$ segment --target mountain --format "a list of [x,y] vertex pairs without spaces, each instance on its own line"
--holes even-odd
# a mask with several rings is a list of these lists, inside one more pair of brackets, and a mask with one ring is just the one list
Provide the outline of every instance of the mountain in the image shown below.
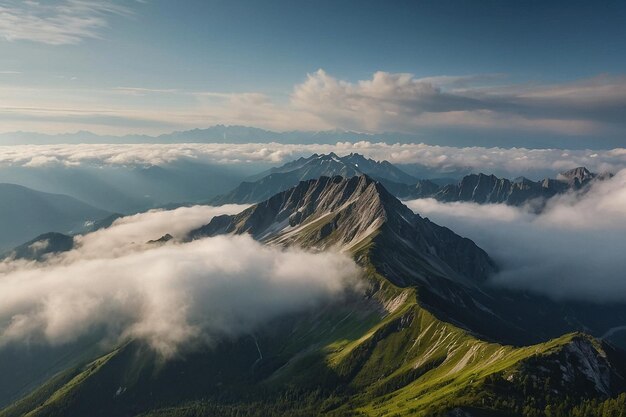
[[378,162],[356,153],[341,157],[332,152],[326,155],[314,154],[307,158],[302,157],[278,167],[273,168],[251,177],[229,192],[209,200],[209,204],[219,205],[231,203],[245,204],[256,203],[295,186],[301,181],[327,176],[331,177],[337,175],[347,178],[360,175],[366,175],[382,183],[388,191],[396,197],[402,199],[433,198],[445,202],[463,201],[484,204],[505,204],[519,206],[529,203],[537,204],[537,209],[550,198],[566,192],[583,190],[594,181],[608,178],[610,174],[594,174],[582,166],[559,174],[556,179],[547,178],[540,181],[535,181],[522,177],[511,180],[481,173],[465,175],[458,183],[451,183],[447,180],[440,183],[430,180],[418,180],[387,161]]
[[151,165],[81,164],[73,166],[4,166],[0,171],[4,182],[19,184],[33,189],[68,195],[106,211],[128,214],[144,211],[171,203],[188,202],[197,203],[229,191],[249,175],[267,167],[266,165],[244,164],[237,166],[230,164],[218,164],[207,161],[193,161],[185,159]]
[[192,239],[226,233],[242,234],[248,233],[258,240],[290,245],[295,243],[310,248],[323,249],[338,245],[348,251],[366,244],[383,245],[385,241],[393,241],[396,254],[402,251],[419,255],[414,261],[421,266],[420,270],[401,274],[395,271],[386,276],[396,284],[405,285],[409,283],[427,282],[431,285],[439,285],[439,281],[451,277],[463,281],[467,278],[474,280],[484,280],[495,267],[487,255],[469,240],[461,238],[450,231],[416,215],[393,196],[378,182],[366,176],[344,178],[340,176],[326,177],[300,182],[297,186],[277,195],[234,216],[217,216],[208,224],[190,233]]
[[579,191],[597,179],[601,180],[611,175],[609,174],[600,175],[592,173],[584,167],[579,167],[559,174],[556,179],[547,178],[536,182],[523,177],[512,180],[497,177],[493,175],[477,174],[466,175],[458,184],[446,185],[432,195],[435,199],[446,202],[457,201],[466,201],[478,203],[502,203],[519,206],[535,200],[544,201],[556,195],[570,191]]
[[107,211],[96,208],[81,201],[66,195],[45,193],[14,184],[0,183],[0,232],[0,250],[5,250],[22,243],[33,237],[47,232],[74,233],[81,231],[92,222],[97,221],[109,215]]
[[[339,250],[353,257],[362,268],[366,295],[354,294],[311,311],[280,318],[240,338],[225,339],[211,347],[193,347],[165,362],[140,341],[129,341],[83,365],[68,368],[1,412],[0,416],[192,416],[209,415],[234,416],[540,416],[603,415],[626,406],[626,357],[621,350],[581,332],[558,333],[567,329],[593,328],[599,314],[578,314],[564,306],[528,294],[503,291],[491,286],[487,276],[498,268],[486,253],[472,242],[411,212],[378,182],[364,175],[350,178],[326,177],[305,181],[235,215],[218,216],[189,234],[189,240],[224,234],[249,234],[268,245],[301,247],[312,251]],[[623,323],[624,314],[613,319]]]
[[229,193],[217,197],[210,201],[212,204],[243,203],[253,203],[265,200],[275,194],[286,190],[297,185],[300,181],[318,178],[322,176],[332,177],[338,175],[348,178],[361,175],[366,175],[384,183],[387,188],[397,195],[416,195],[421,190],[430,194],[440,187],[429,181],[419,181],[387,161],[375,161],[356,153],[352,153],[341,157],[332,152],[323,155],[314,154],[307,158],[302,157],[279,167],[273,168],[251,177]]
[[256,176],[258,179],[270,174],[296,172],[301,178],[301,180],[317,178],[323,176],[329,176],[340,175],[346,177],[350,177],[364,174],[374,178],[378,178],[390,181],[407,184],[415,183],[416,179],[393,165],[387,161],[377,161],[366,158],[358,153],[354,153],[341,157],[332,152],[328,154],[314,154],[307,158],[302,158],[288,163],[280,167],[273,168]]
[[41,235],[13,249],[8,255],[10,258],[17,259],[21,259],[41,261],[46,255],[69,251],[74,247],[73,237],[59,233],[54,232],[50,232]]
[[[334,145],[338,142],[351,142],[368,141],[374,143],[381,142],[391,144],[429,143],[433,145],[458,147],[479,146],[489,148],[502,146],[502,137],[500,132],[484,133],[478,137],[469,138],[436,130],[421,128],[419,132],[385,132],[373,133],[336,129],[321,131],[298,130],[294,131],[272,131],[255,127],[236,125],[215,125],[205,128],[198,128],[182,131],[176,131],[159,135],[131,134],[122,136],[102,135],[87,131],[79,131],[71,133],[49,134],[23,131],[0,133],[0,145],[39,144],[120,143],[263,143],[274,142],[286,144],[325,144]],[[532,139],[521,132],[519,135],[508,135],[507,146],[515,146],[530,149],[589,149],[590,143],[582,137],[578,139],[570,137],[544,137]],[[610,149],[624,147],[620,137],[609,138],[595,137],[594,149]],[[420,168],[414,175],[421,177],[423,172]],[[455,173],[467,173],[460,170]]]
[[28,144],[125,143],[260,143],[275,142],[289,144],[335,144],[339,142],[356,142],[366,140],[370,141],[395,143],[400,142],[407,143],[416,142],[416,135],[393,132],[375,133],[364,133],[337,129],[324,131],[286,131],[280,132],[266,130],[254,127],[234,125],[215,125],[207,128],[172,132],[155,136],[130,134],[122,136],[100,135],[87,131],[80,131],[72,133],[52,134],[46,134],[34,132],[12,132],[0,134],[0,144],[5,145]]

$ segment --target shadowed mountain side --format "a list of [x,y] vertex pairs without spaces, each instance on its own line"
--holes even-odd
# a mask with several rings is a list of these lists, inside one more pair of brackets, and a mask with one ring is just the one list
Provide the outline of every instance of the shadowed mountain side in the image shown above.
[[99,209],[67,195],[45,193],[14,184],[0,184],[0,234],[0,252],[41,234],[49,232],[68,233],[77,233],[86,229],[91,223],[104,218],[110,214],[106,211]]
[[50,232],[41,235],[15,248],[9,252],[7,256],[16,259],[22,259],[42,261],[46,255],[69,251],[74,247],[73,237],[59,233],[54,232]]

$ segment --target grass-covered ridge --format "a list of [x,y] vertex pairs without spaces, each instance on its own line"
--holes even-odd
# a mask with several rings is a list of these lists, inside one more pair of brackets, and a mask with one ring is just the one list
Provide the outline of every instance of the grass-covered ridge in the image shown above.
[[[115,415],[122,410],[146,416],[242,415],[423,416],[435,415],[459,407],[474,410],[507,412],[513,415],[528,415],[568,400],[574,393],[560,390],[566,353],[574,346],[583,346],[601,362],[608,354],[599,341],[575,332],[544,343],[526,347],[513,347],[480,340],[465,330],[439,320],[418,304],[416,290],[396,287],[369,270],[368,278],[376,290],[368,302],[353,300],[343,306],[303,317],[271,335],[258,334],[256,338],[263,351],[263,360],[254,359],[252,346],[238,350],[221,349],[192,357],[211,361],[228,360],[228,367],[208,367],[195,374],[183,363],[167,365],[173,369],[162,369],[140,354],[146,352],[133,344],[126,345],[72,373],[48,384],[29,397],[0,413],[2,417],[23,415],[36,416],[87,415]],[[577,396],[603,399],[609,394],[596,391],[593,382],[582,373],[573,373],[566,385],[577,388]],[[188,380],[171,380],[172,370],[188,374]],[[234,375],[223,380],[214,376],[227,369]],[[157,400],[153,398],[156,392],[164,393]],[[200,377],[216,383],[198,382]],[[536,408],[528,408],[534,398]],[[552,396],[546,399],[546,386]],[[190,388],[199,384],[201,389]]]
[[[271,244],[296,245],[316,250],[340,246],[351,255],[362,268],[366,294],[354,294],[316,310],[276,320],[236,340],[223,340],[214,346],[190,349],[165,362],[141,342],[130,342],[84,366],[63,373],[20,402],[0,413],[0,417],[123,416],[183,417],[210,416],[300,417],[318,415],[339,416],[435,416],[455,410],[477,416],[566,416],[578,409],[592,410],[624,390],[626,369],[621,353],[582,333],[571,333],[539,343],[516,347],[488,340],[440,314],[423,301],[426,290],[449,295],[448,302],[471,298],[464,285],[481,285],[479,280],[461,279],[459,271],[469,267],[491,266],[483,251],[449,231],[411,216],[398,201],[388,199],[371,180],[361,179],[349,187],[339,179],[327,180],[327,189],[338,188],[344,200],[329,193],[325,201],[330,210],[313,210],[321,198],[308,192],[310,202],[301,206],[302,197],[269,199],[263,210],[277,214],[276,223],[251,209],[198,230],[209,235],[220,234],[226,230],[250,233]],[[283,234],[267,235],[266,231],[283,224],[292,225]],[[312,211],[309,221],[302,220],[297,213]],[[486,262],[472,263],[476,256]],[[483,273],[478,269],[472,269],[477,277]],[[449,243],[457,249],[446,252]],[[368,205],[373,209],[361,212]]]

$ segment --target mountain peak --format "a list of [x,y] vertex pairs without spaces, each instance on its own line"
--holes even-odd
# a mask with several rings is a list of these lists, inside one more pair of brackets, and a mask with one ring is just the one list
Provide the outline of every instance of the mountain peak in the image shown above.
[[578,167],[561,173],[557,176],[557,180],[568,184],[572,187],[576,188],[580,187],[596,178],[597,176],[596,174],[591,172],[585,167]]
[[299,182],[323,177],[333,177],[338,175],[347,178],[362,175],[366,175],[378,181],[382,181],[387,185],[398,185],[403,186],[416,184],[418,180],[386,161],[379,162],[367,158],[357,153],[351,153],[345,156],[339,156],[333,152],[326,154],[314,154],[307,158],[300,158],[254,176],[242,183],[228,194],[216,197],[210,203],[215,204],[238,203],[255,203],[266,199],[275,194],[296,186]]
[[576,178],[582,181],[590,179],[596,176],[585,167],[576,167],[576,168],[563,172],[559,174],[559,179],[563,179],[572,180]]
[[470,240],[462,238],[451,231],[417,215],[387,191],[381,183],[366,175],[347,178],[339,176],[318,178],[301,182],[296,186],[255,205],[236,215],[217,216],[209,223],[190,233],[191,239],[224,234],[249,234],[257,240],[285,246],[294,245],[319,250],[334,247],[342,251],[356,253],[376,248],[369,256],[375,257],[384,265],[400,264],[388,273],[391,281],[399,285],[421,282],[436,287],[444,280],[455,280],[467,283],[484,280],[494,267],[488,256]]
[[[308,246],[324,247],[333,244],[346,245],[355,240],[365,230],[383,222],[385,213],[383,201],[389,202],[395,200],[381,185],[365,174],[348,178],[339,176],[325,177],[303,181],[291,189],[277,194],[235,216],[219,216],[206,225],[191,234],[192,238],[227,233],[243,234],[248,233],[258,240],[278,240],[285,244],[291,243],[298,234],[300,226],[320,220],[320,225],[324,226],[315,239],[310,236],[306,243],[298,238],[299,243]],[[336,235],[331,239],[327,239],[337,222],[325,225],[331,217],[344,219],[349,215],[359,216],[359,221],[350,224],[351,231],[345,230],[343,236]]]

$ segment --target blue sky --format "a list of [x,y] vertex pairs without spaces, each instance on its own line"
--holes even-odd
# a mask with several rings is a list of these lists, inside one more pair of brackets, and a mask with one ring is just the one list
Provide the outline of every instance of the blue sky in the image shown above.
[[55,133],[82,129],[107,134],[143,133],[152,134],[222,123],[251,125],[275,130],[340,128],[364,131],[397,131],[413,133],[431,143],[448,136],[470,139],[477,136],[501,137],[503,147],[555,139],[603,147],[626,145],[626,7],[623,2],[533,1],[195,1],[146,0],[142,1],[45,0],[39,1],[0,1],[0,131],[24,130]]

